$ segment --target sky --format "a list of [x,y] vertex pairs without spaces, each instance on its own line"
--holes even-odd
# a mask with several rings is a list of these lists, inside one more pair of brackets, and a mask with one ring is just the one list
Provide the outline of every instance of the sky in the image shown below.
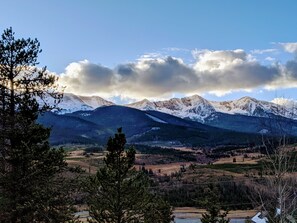
[[1,0],[0,32],[11,26],[18,37],[37,38],[41,44],[42,52],[39,56],[40,66],[46,66],[49,71],[58,75],[60,84],[66,87],[65,91],[81,95],[98,95],[118,103],[125,103],[143,99],[159,100],[198,94],[210,100],[220,101],[237,99],[244,96],[248,96],[270,101],[278,97],[282,97],[297,100],[297,0],[251,0],[247,1],[233,0],[116,0]]

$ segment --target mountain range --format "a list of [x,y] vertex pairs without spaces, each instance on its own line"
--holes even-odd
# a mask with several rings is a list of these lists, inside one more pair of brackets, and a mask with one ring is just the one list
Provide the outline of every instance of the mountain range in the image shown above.
[[[203,123],[206,119],[217,113],[222,113],[232,115],[241,115],[259,117],[269,117],[272,115],[280,116],[291,119],[297,119],[297,114],[296,112],[295,101],[281,98],[276,98],[271,102],[259,100],[249,97],[243,97],[237,100],[229,101],[223,101],[219,102],[215,101],[209,101],[198,95],[193,95],[193,96],[181,98],[174,98],[162,101],[150,101],[146,99],[131,104],[121,105],[124,106],[134,108],[141,110],[153,110],[173,115],[182,118],[188,118],[192,120],[198,121]],[[99,107],[106,106],[115,105],[115,103],[106,100],[98,96],[80,96],[69,93],[65,93],[63,99],[59,105],[60,109],[59,114],[71,113],[77,111],[93,110]]]
[[163,142],[177,144],[208,145],[232,143],[249,142],[257,135],[266,134],[284,134],[297,136],[297,118],[293,101],[282,99],[278,99],[273,102],[262,101],[249,97],[244,97],[237,100],[220,102],[209,101],[197,95],[181,98],[175,98],[163,101],[150,101],[146,99],[135,103],[119,106],[98,96],[78,96],[73,94],[65,93],[62,101],[59,105],[61,111],[54,113],[47,113],[39,118],[40,122],[52,128],[51,143],[60,144],[72,142],[83,143],[95,143],[100,141],[102,143],[111,135],[115,132],[117,127],[123,127],[129,141],[140,142]]

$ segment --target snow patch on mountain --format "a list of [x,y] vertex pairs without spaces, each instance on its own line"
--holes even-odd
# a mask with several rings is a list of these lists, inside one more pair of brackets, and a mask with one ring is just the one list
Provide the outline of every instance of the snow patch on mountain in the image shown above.
[[166,124],[168,123],[158,118],[148,114],[146,114],[148,117],[157,122]]

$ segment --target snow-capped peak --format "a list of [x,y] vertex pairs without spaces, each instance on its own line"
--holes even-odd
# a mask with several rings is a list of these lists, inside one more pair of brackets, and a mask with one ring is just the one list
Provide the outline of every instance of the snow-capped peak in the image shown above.
[[58,113],[62,114],[67,113],[78,111],[92,110],[98,107],[104,106],[113,105],[113,103],[105,100],[103,98],[96,96],[89,96],[91,97],[85,96],[78,96],[74,94],[70,93],[64,93],[63,98],[59,104],[57,105],[60,109]]
[[106,100],[98,96],[78,96],[83,102],[89,106],[90,106],[94,109],[102,106],[107,106],[114,105],[114,103]]
[[212,101],[211,103],[215,108],[216,111],[219,112],[231,114],[236,114],[252,116],[265,117],[269,115],[270,114],[276,114],[278,113],[278,109],[276,104],[269,102],[258,100],[254,98],[248,97],[243,97],[239,99],[231,101],[216,102]]
[[190,118],[199,121],[203,122],[205,118],[210,116],[215,111],[212,105],[206,100],[198,95],[194,95],[194,96],[182,98],[174,98],[167,100],[162,101],[152,102],[146,99],[138,102],[127,105],[127,106],[135,108],[142,110],[155,110],[173,115],[184,118]]
[[142,110],[155,110],[156,108],[156,104],[155,106],[154,102],[152,102],[147,99],[143,99],[143,100],[133,103],[126,105],[126,106]]

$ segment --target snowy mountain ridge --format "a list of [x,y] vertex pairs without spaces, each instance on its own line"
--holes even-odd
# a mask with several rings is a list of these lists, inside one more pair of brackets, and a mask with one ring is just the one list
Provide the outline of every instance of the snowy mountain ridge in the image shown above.
[[179,99],[176,98],[164,101],[151,102],[147,100],[142,100],[142,101],[126,105],[127,106],[135,108],[142,110],[154,110],[166,113],[180,117],[185,118],[189,118],[197,121],[204,122],[205,119],[214,117],[217,112],[229,114],[234,115],[242,115],[260,117],[268,117],[272,115],[277,115],[293,119],[297,119],[296,109],[294,110],[292,106],[293,101],[289,101],[279,100],[275,99],[273,102],[269,102],[255,99],[250,97],[243,97],[237,100],[217,102],[218,101],[209,101],[197,95],[192,96]]
[[197,95],[193,95],[195,96],[181,98],[181,99],[177,98],[173,98],[168,100],[162,101],[152,102],[146,99],[142,100],[142,101],[126,105],[126,106],[134,108],[141,110],[154,110],[166,113],[183,118],[189,118],[194,120],[203,122],[204,118],[208,117],[215,112],[215,108],[211,104],[210,102],[203,98]]
[[[193,96],[181,98],[173,98],[168,100],[158,101],[149,101],[148,98],[134,103],[123,105],[129,107],[141,110],[153,110],[173,115],[178,117],[185,118],[201,122],[205,122],[205,119],[211,119],[215,117],[218,112],[233,115],[240,115],[260,117],[268,117],[272,115],[277,115],[292,119],[297,119],[297,113],[296,102],[292,100],[280,98],[276,98],[271,102],[259,100],[249,97],[243,97],[239,99],[230,101],[209,101],[198,95],[193,95]],[[80,96],[69,93],[64,93],[64,96],[58,107],[60,108],[59,114],[71,113],[77,111],[93,110],[99,107],[106,106],[115,105],[114,103],[106,100],[98,96]]]
[[80,111],[93,110],[99,107],[106,106],[114,105],[115,104],[102,98],[98,96],[80,96],[70,93],[64,93],[63,98],[59,104],[58,107],[61,109],[57,112],[60,114],[71,113],[76,111]]

